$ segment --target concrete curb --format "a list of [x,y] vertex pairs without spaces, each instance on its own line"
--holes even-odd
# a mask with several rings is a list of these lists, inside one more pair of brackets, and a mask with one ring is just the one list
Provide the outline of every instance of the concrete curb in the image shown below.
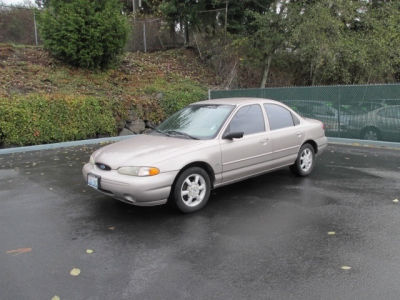
[[[133,135],[129,135],[127,136],[109,137],[105,138],[91,139],[75,141],[55,143],[51,144],[46,144],[30,146],[16,147],[12,148],[0,149],[0,155],[5,154],[10,154],[15,153],[35,151],[46,150],[69,147],[73,147],[82,145],[97,144],[110,142],[114,142],[122,140],[133,137]],[[375,148],[382,148],[389,149],[400,150],[400,143],[373,141],[360,140],[352,139],[338,138],[328,137],[329,144],[334,144],[354,146],[361,146]]]
[[73,141],[56,143],[50,144],[46,144],[30,146],[16,147],[12,148],[0,149],[0,154],[9,154],[13,153],[26,152],[43,150],[47,150],[61,148],[78,146],[82,145],[97,144],[118,141],[133,137],[135,135],[129,135],[127,136],[108,137],[104,138],[92,139]]
[[366,147],[375,148],[379,148],[395,150],[400,150],[400,143],[391,142],[375,141],[364,140],[352,139],[340,138],[328,137],[328,143],[331,144],[347,145],[352,146]]

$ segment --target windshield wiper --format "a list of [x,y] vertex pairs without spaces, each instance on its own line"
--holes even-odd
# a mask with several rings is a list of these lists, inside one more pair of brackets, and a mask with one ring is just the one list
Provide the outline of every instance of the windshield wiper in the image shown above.
[[190,139],[199,140],[199,138],[197,138],[188,134],[187,133],[174,130],[170,130],[166,131],[167,134],[180,135],[190,138]]

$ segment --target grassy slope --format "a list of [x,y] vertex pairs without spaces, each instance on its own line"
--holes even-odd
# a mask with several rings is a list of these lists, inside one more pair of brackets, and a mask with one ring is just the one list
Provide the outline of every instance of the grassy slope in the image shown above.
[[199,85],[205,89],[209,87],[218,85],[219,80],[211,70],[204,66],[194,53],[190,50],[184,49],[177,49],[160,52],[148,53],[127,53],[121,60],[121,64],[114,69],[102,72],[84,70],[66,66],[50,57],[47,52],[39,47],[15,46],[7,44],[0,44],[0,97],[8,97],[15,95],[35,93],[81,95],[88,95],[125,100],[137,105],[151,101],[151,96],[147,91],[151,90],[154,97],[154,87],[149,89],[150,86],[159,86],[159,82],[173,85],[183,81],[187,81]]

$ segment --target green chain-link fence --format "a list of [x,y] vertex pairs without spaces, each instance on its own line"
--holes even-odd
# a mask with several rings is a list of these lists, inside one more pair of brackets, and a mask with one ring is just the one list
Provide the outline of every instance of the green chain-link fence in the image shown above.
[[391,84],[387,85],[373,85],[339,86],[297,87],[276,88],[229,90],[218,90],[210,91],[210,98],[214,99],[218,98],[237,97],[252,97],[273,99],[283,102],[305,117],[313,118],[324,122],[327,136],[361,139],[390,141],[395,142],[400,142],[400,84]]

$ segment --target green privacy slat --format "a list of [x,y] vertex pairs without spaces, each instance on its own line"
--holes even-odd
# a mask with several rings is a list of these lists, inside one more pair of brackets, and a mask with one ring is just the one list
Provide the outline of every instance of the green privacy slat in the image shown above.
[[303,116],[318,119],[325,123],[326,131],[326,135],[332,137],[339,137],[374,140],[380,140],[394,142],[400,142],[400,84],[389,84],[385,85],[328,86],[302,87],[267,88],[261,89],[220,90],[210,91],[211,99],[233,97],[248,97],[267,98],[281,101],[291,107]]

